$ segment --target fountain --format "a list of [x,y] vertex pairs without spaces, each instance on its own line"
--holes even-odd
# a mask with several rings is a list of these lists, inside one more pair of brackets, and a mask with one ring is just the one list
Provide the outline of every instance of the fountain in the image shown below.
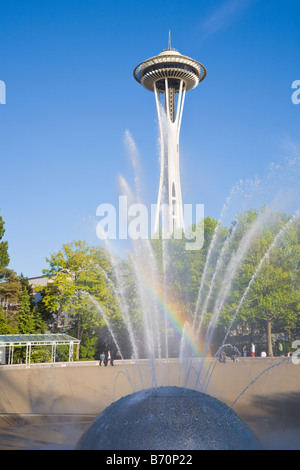
[[[229,406],[206,394],[221,352],[230,347],[233,362],[241,355],[237,348],[227,342],[234,323],[254,283],[275,249],[285,242],[286,235],[293,224],[299,221],[299,157],[297,156],[278,165],[272,165],[266,178],[241,181],[232,189],[225,203],[208,247],[196,299],[187,298],[191,294],[185,292],[185,300],[178,299],[176,290],[192,273],[190,267],[192,256],[197,256],[191,247],[181,242],[183,232],[197,234],[185,225],[181,196],[178,141],[185,92],[193,88],[205,78],[206,70],[201,64],[171,48],[169,39],[169,49],[141,63],[134,71],[135,79],[155,95],[158,116],[161,172],[153,238],[142,236],[132,238],[132,251],[129,256],[135,279],[135,301],[139,303],[143,328],[137,338],[121,265],[116,261],[110,241],[104,236],[114,269],[114,278],[107,280],[111,285],[125,322],[132,351],[132,360],[137,366],[141,390],[137,391],[132,381],[115,332],[104,309],[87,293],[92,303],[106,320],[111,335],[124,363],[124,369],[133,393],[113,403],[102,412],[78,441],[76,449],[182,449],[258,449],[262,446],[250,429]],[[265,227],[269,228],[272,237],[248,279],[221,344],[213,341],[219,318],[233,289],[235,278],[258,235]],[[121,191],[129,205],[142,204],[143,199],[140,182],[138,152],[131,134],[126,130],[125,140],[128,147],[134,172],[135,194],[124,177],[120,178]],[[178,375],[178,387],[170,384],[169,365],[173,357],[177,357]],[[141,365],[141,357],[147,358],[152,387],[146,386]],[[244,226],[238,215],[261,207]],[[265,373],[260,372],[238,396],[233,404]],[[174,266],[179,258],[183,267],[180,280]],[[277,211],[284,211],[289,215],[278,224]],[[162,216],[161,238],[157,237],[160,212]],[[160,103],[160,95],[164,95],[165,107]],[[205,361],[211,357],[208,369]],[[165,214],[162,207],[169,204]],[[176,110],[176,92],[178,97]]]
[[[274,250],[284,243],[289,230],[299,219],[299,186],[291,183],[291,175],[296,176],[299,169],[299,158],[294,158],[272,168],[265,179],[241,182],[232,190],[223,208],[208,249],[194,310],[190,313],[174,310],[176,295],[170,288],[170,277],[172,273],[172,243],[176,245],[174,240],[161,240],[160,247],[161,253],[159,258],[151,239],[133,240],[133,251],[130,257],[135,277],[136,291],[136,300],[139,300],[143,323],[143,341],[144,349],[141,356],[130,313],[121,266],[115,259],[110,241],[106,240],[114,269],[114,279],[107,279],[112,286],[125,322],[132,349],[132,360],[138,367],[141,391],[137,391],[131,382],[132,394],[113,403],[101,413],[79,440],[76,449],[257,449],[262,447],[255,435],[233,410],[233,406],[243,393],[264,375],[264,371],[251,381],[242,393],[238,395],[231,407],[206,394],[221,350],[227,347],[232,348],[232,355],[242,360],[240,352],[227,341],[235,320],[260,272]],[[291,215],[273,231],[273,237],[250,277],[222,341],[207,369],[205,362],[214,346],[213,339],[219,317],[232,288],[234,278],[245,258],[247,251],[263,227],[272,227],[276,211],[284,209]],[[238,210],[246,210],[250,200],[251,205],[260,200],[268,205],[248,225],[244,232],[237,237],[239,227],[238,220],[224,237],[223,225],[226,218],[232,221]],[[169,384],[170,342],[174,334],[177,339],[178,387]],[[136,190],[134,195],[127,182],[122,177],[120,181],[122,190],[131,202],[142,200],[139,175],[135,173]],[[145,386],[140,363],[142,356],[147,358],[152,387]],[[128,131],[125,138],[129,145],[134,171],[138,168],[136,147]],[[131,380],[113,328],[107,318],[107,324],[124,363],[125,375]],[[105,317],[105,312],[90,295],[86,294],[97,309]],[[266,371],[279,365],[268,366]],[[191,373],[196,381],[191,383]]]
[[[290,228],[299,221],[300,159],[297,155],[277,165],[272,165],[265,178],[241,181],[232,189],[222,209],[206,250],[205,260],[199,257],[198,269],[202,272],[200,285],[193,285],[194,292],[184,292],[183,298],[178,298],[177,291],[194,274],[191,270],[191,260],[202,252],[187,249],[182,234],[182,218],[171,239],[155,237],[131,239],[133,245],[128,258],[131,271],[134,275],[134,299],[128,297],[128,287],[122,263],[118,260],[111,240],[105,240],[114,273],[104,273],[107,284],[115,298],[127,332],[127,342],[131,348],[130,362],[136,367],[137,377],[132,378],[128,365],[128,358],[121,348],[125,340],[120,338],[107,310],[88,292],[82,292],[105,321],[123,365],[122,377],[127,378],[131,393],[115,401],[102,412],[78,440],[76,449],[134,449],[184,450],[201,449],[261,449],[261,444],[255,435],[233,409],[237,402],[250,388],[273,368],[281,366],[282,362],[267,367],[249,380],[245,389],[237,392],[231,406],[207,394],[222,350],[228,348],[233,352],[226,354],[244,361],[236,347],[231,345],[229,336],[238,315],[247,300],[251,289],[274,250],[284,245]],[[267,226],[270,230],[270,240],[249,278],[231,316],[229,325],[221,341],[214,338],[218,322],[234,286],[234,281],[249,251],[261,230]],[[155,58],[155,64],[146,61],[149,86],[155,73],[166,74],[160,77],[160,90],[154,86],[159,119],[161,161],[174,160],[178,164],[178,150],[171,147],[178,144],[178,135],[174,138],[174,126],[170,126],[167,116],[158,99],[158,92],[168,92],[170,101],[174,104],[177,84],[170,88],[167,82],[166,66],[153,70],[170,54],[170,51]],[[132,204],[142,204],[143,198],[140,182],[138,152],[131,134],[127,131],[125,136],[134,171],[135,191],[131,189],[127,181],[120,177],[121,194]],[[204,70],[193,61],[172,50],[173,79],[178,72],[194,76],[199,66],[199,80],[204,78]],[[166,180],[162,164],[159,204],[163,201],[167,186],[170,200],[172,197],[172,183],[176,186],[178,205],[182,209],[179,173],[175,174],[173,183]],[[237,216],[254,208],[262,208],[244,227]],[[289,216],[279,223],[273,215],[283,210]],[[182,110],[176,115],[172,107],[173,120],[178,126]],[[179,80],[180,100],[184,98],[183,80]],[[139,311],[138,322],[132,313],[133,309]],[[180,260],[181,266],[180,274],[174,267]],[[177,386],[174,382],[174,369],[177,375]],[[173,207],[172,218],[177,210]]]
[[178,451],[183,450],[261,450],[261,445],[256,437],[238,416],[238,415],[221,402],[207,395],[191,389],[169,386],[143,390],[127,396],[112,404],[102,412],[85,433],[81,437],[77,445],[77,449],[84,450],[174,450]]
[[[235,408],[254,385],[264,381],[272,370],[280,370],[287,365],[293,368],[292,374],[297,374],[298,370],[287,358],[273,364],[268,363],[253,376],[249,373],[248,382],[244,381],[239,389],[232,383],[231,404],[226,404],[211,394],[214,375],[218,369],[223,367],[218,360],[221,349],[227,348],[227,357],[238,355],[239,363],[226,370],[230,378],[237,366],[246,371],[248,364],[230,342],[230,333],[237,317],[248,297],[251,289],[274,250],[284,247],[291,228],[299,222],[299,157],[294,157],[272,167],[265,178],[239,182],[231,191],[224,205],[207,247],[201,279],[192,303],[187,294],[186,302],[180,302],[171,288],[174,278],[174,259],[182,261],[182,284],[191,275],[189,261],[200,252],[193,253],[184,250],[184,240],[159,240],[143,239],[133,240],[129,260],[134,277],[135,295],[134,302],[139,306],[143,328],[137,331],[135,321],[132,315],[132,301],[127,294],[128,287],[122,263],[118,260],[110,239],[106,241],[114,273],[104,273],[107,283],[116,300],[128,333],[127,343],[131,345],[131,356],[123,354],[123,343],[108,312],[87,292],[80,292],[89,298],[91,304],[105,320],[115,345],[121,355],[122,371],[116,367],[115,385],[126,377],[130,389],[129,393],[105,408],[78,440],[76,449],[159,449],[163,450],[220,449],[261,449],[261,444],[249,426],[237,415]],[[234,284],[234,279],[256,237],[264,227],[272,228],[270,240],[249,278],[232,314],[228,327],[221,340],[214,337],[218,321]],[[143,198],[138,171],[138,153],[133,139],[127,131],[126,136],[135,173],[135,191],[132,191],[124,178],[120,179],[121,190],[131,202],[141,202]],[[261,207],[266,205],[247,226],[245,231],[239,232],[239,219],[235,215],[252,207]],[[279,209],[290,215],[274,228],[274,215]],[[276,402],[269,400],[268,405],[280,408]],[[133,378],[131,366],[136,368],[137,373]],[[57,396],[54,392],[50,399],[55,403]],[[42,390],[36,402],[42,402]],[[103,380],[101,372],[97,380]],[[225,226],[231,227],[224,233]]]

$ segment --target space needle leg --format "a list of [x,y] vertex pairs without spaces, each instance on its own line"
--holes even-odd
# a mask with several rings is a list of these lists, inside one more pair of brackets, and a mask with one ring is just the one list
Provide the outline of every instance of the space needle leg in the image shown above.
[[185,98],[185,88],[183,80],[180,81],[178,100],[177,104],[176,117],[174,124],[176,129],[174,129],[176,137],[176,158],[174,162],[174,167],[176,183],[176,203],[177,211],[176,209],[177,217],[177,227],[182,227],[184,231],[184,223],[183,210],[181,190],[180,180],[179,161],[179,139],[180,129],[183,111],[184,102]]
[[162,191],[163,187],[164,169],[164,139],[162,122],[161,111],[161,105],[159,97],[159,94],[157,90],[156,84],[154,84],[154,88],[157,111],[160,133],[160,176],[159,189],[157,203],[155,219],[154,231],[155,235],[158,232],[159,228],[160,210],[162,202]]
[[179,134],[181,125],[183,110],[185,98],[186,93],[186,89],[184,87],[182,98],[181,100],[180,107],[179,120],[177,130],[179,136]]
[[166,111],[168,118],[169,123],[171,120],[170,112],[169,101],[169,93],[168,80],[169,79],[165,78],[165,105]]
[[179,111],[181,107],[182,94],[183,82],[181,79],[180,84],[179,93],[178,98],[176,114],[176,116],[175,121],[177,127],[178,125]]

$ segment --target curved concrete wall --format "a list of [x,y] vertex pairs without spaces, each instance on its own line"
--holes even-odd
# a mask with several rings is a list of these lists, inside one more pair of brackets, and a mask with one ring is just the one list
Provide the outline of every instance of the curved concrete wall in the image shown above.
[[[129,361],[124,364],[117,361],[114,366],[100,367],[97,362],[87,363],[57,364],[40,367],[36,365],[28,366],[0,366],[0,422],[2,426],[20,418],[45,416],[54,418],[61,415],[80,416],[96,416],[112,402],[135,391],[155,385],[152,380],[148,364],[141,362],[140,369]],[[225,364],[217,363],[206,392],[231,406],[238,396],[242,394],[235,404],[233,408],[260,438],[285,430],[300,433],[300,365],[296,365],[291,362],[283,362],[279,359],[246,358],[234,363],[229,361]],[[157,365],[157,386],[168,385],[183,386],[184,369],[179,367],[176,361],[171,361],[167,364]],[[195,387],[197,363],[194,363],[191,369],[187,386],[191,389]],[[212,363],[208,360],[205,367]]]

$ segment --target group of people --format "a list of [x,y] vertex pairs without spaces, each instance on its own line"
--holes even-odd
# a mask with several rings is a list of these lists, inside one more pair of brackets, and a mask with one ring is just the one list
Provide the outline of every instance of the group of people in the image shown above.
[[[240,355],[240,353],[236,346],[232,346],[230,344],[230,348],[229,355],[230,359],[234,362],[238,362],[238,358]],[[219,362],[225,363],[226,361],[227,356],[226,353],[226,345],[225,347],[221,347],[218,353],[218,358]]]
[[[252,341],[251,346],[251,357],[255,357],[255,345]],[[243,354],[245,358],[247,355],[247,347],[246,344],[243,348]]]
[[[231,346],[230,348],[230,352],[229,356],[230,358],[233,362],[237,362],[238,361],[238,357],[241,355],[238,350],[235,346]],[[225,363],[227,355],[226,354],[225,348],[221,347],[218,353],[218,358],[219,362]],[[251,357],[255,357],[255,347],[254,343],[251,343]],[[246,357],[247,355],[247,348],[246,344],[243,348],[243,356]]]
[[109,362],[111,366],[114,366],[113,360],[113,356],[111,352],[112,351],[108,351],[106,355],[104,352],[101,352],[99,360],[99,366],[103,365],[101,364],[103,363],[105,367],[106,366],[107,366]]

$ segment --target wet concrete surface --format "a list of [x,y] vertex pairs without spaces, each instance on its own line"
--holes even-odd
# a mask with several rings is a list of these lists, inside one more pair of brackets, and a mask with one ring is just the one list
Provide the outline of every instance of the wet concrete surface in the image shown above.
[[[99,367],[97,362],[73,364],[53,364],[42,367],[37,365],[25,366],[0,366],[0,450],[14,450],[73,449],[81,435],[108,405],[122,397],[144,388],[148,388],[154,386],[147,362],[141,361],[138,366],[130,361],[123,363],[117,361],[114,367]],[[257,436],[265,449],[300,449],[300,366],[278,358],[244,358],[235,363],[229,361],[225,364],[216,363],[213,373],[205,392],[232,407]],[[157,364],[157,386],[173,385],[182,387],[185,369],[175,360],[171,360],[167,363]],[[196,359],[190,368],[188,388],[195,388],[198,363]],[[208,371],[212,360],[207,360],[204,365]]]

